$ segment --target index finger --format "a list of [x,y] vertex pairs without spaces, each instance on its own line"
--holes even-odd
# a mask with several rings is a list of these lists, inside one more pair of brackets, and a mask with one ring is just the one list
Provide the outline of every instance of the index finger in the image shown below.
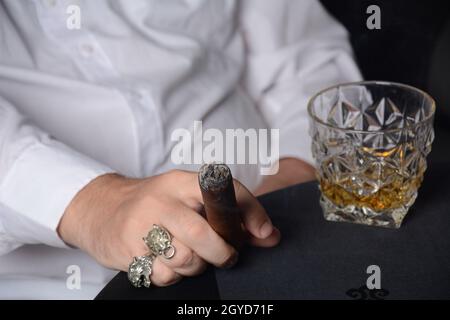
[[204,218],[195,211],[181,203],[175,212],[163,216],[161,219],[162,224],[170,231],[173,236],[177,238],[206,261],[219,267],[226,267],[234,263],[237,258],[237,252],[232,246],[227,243],[215,232]]

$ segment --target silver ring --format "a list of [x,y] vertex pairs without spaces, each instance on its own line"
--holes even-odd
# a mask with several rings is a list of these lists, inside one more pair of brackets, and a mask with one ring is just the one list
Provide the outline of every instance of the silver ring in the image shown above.
[[143,238],[145,243],[149,249],[154,255],[158,255],[162,256],[167,259],[171,259],[175,254],[176,250],[172,243],[172,238],[170,234],[167,230],[160,226],[154,224],[152,229],[149,231],[147,236]]
[[136,287],[150,287],[151,283],[150,277],[152,273],[152,268],[155,257],[154,255],[143,255],[145,256],[134,257],[132,262],[130,263],[128,271],[128,278],[131,283]]

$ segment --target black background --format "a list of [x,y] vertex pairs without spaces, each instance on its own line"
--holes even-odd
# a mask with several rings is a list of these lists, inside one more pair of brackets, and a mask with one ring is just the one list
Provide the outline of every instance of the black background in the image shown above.
[[[350,34],[350,39],[354,52],[356,60],[366,80],[379,80],[405,83],[427,91],[435,98],[437,106],[435,121],[435,128],[436,136],[433,146],[433,150],[429,157],[429,165],[444,163],[450,158],[450,1],[438,0],[320,0],[326,9],[347,28]],[[381,29],[369,30],[366,25],[366,20],[371,15],[366,13],[367,7],[373,4],[379,5],[381,13]]]
[[[445,22],[450,17],[450,2],[437,0],[344,0],[322,0],[323,5],[350,31],[351,41],[357,60],[365,79],[393,81],[405,83],[428,90],[428,79],[432,56],[435,46]],[[381,12],[381,30],[369,30],[366,26],[366,19],[371,15],[366,13],[367,7],[372,4],[379,5]]]

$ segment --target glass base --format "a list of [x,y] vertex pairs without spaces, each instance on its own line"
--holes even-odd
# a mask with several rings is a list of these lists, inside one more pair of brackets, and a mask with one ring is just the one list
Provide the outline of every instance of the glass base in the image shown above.
[[[377,212],[367,207],[358,207],[350,205],[351,206],[342,207],[338,206],[323,196],[321,196],[320,203],[323,210],[325,219],[329,221],[342,222],[347,222],[382,227],[398,229],[401,226],[402,222],[408,211],[410,205],[406,205],[401,207],[385,210],[381,212]],[[414,203],[415,196],[414,196],[410,203]]]

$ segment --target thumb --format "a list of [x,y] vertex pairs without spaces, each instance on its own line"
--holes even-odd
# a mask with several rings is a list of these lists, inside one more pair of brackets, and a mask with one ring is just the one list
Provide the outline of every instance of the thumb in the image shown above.
[[270,237],[274,232],[274,227],[267,213],[260,203],[247,188],[238,181],[234,179],[234,183],[236,195],[236,199],[239,207],[242,213],[242,217],[241,217],[245,227],[251,235],[258,239],[266,239]]

